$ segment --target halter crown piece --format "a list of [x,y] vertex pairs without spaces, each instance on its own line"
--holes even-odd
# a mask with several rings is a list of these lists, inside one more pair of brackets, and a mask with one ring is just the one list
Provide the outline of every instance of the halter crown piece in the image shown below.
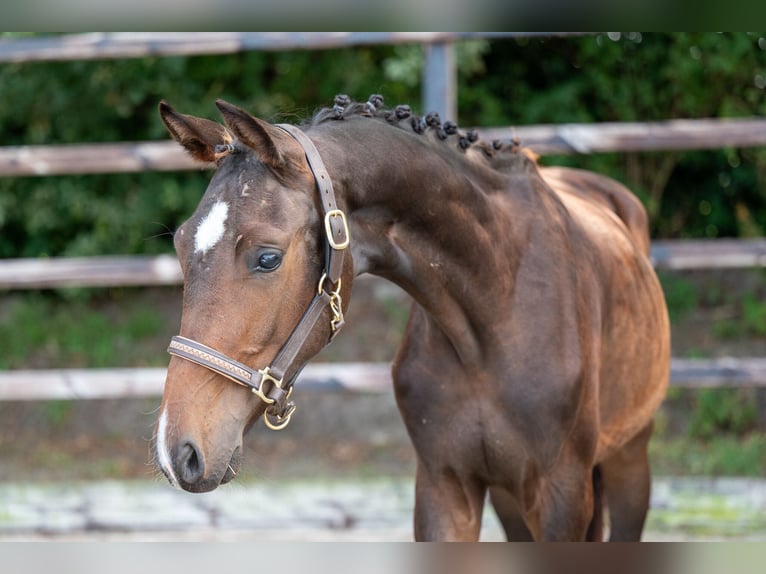
[[268,406],[264,414],[264,421],[267,427],[273,430],[281,430],[288,425],[296,407],[290,400],[294,379],[285,382],[284,377],[303,347],[324,311],[329,307],[331,312],[329,344],[344,325],[340,291],[345,252],[349,244],[349,231],[345,213],[337,207],[331,179],[316,148],[306,134],[296,127],[285,124],[276,124],[301,144],[314,178],[322,205],[324,226],[324,268],[313,299],[289,337],[270,365],[262,369],[255,369],[236,361],[208,346],[182,336],[173,336],[167,350],[170,354],[203,366],[249,389]]

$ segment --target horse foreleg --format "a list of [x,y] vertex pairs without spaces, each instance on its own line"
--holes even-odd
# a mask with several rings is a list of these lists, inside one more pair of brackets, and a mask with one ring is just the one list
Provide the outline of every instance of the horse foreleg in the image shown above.
[[651,423],[640,433],[615,454],[599,464],[603,479],[610,519],[610,541],[640,541],[650,502],[651,478],[647,450],[653,427]]
[[420,541],[477,541],[479,537],[486,489],[474,481],[463,481],[453,472],[448,471],[435,476],[428,472],[422,463],[418,463],[416,482],[415,513],[414,520],[415,540]]
[[603,481],[601,477],[601,473],[600,469],[597,465],[592,471],[593,481],[593,491],[594,505],[593,514],[586,536],[586,541],[602,542],[604,535],[604,517],[605,507]]
[[536,541],[585,541],[588,534],[594,515],[594,489],[592,469],[571,465],[559,465],[555,472],[541,478],[533,491],[525,494],[529,504],[526,514],[526,522]]
[[520,512],[518,504],[507,490],[495,487],[490,489],[490,499],[494,509],[509,541],[532,541],[533,537]]

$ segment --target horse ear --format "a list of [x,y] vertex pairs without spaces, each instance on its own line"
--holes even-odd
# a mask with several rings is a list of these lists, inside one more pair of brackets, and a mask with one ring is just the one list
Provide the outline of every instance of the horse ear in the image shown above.
[[286,162],[285,155],[282,150],[288,149],[292,142],[290,137],[281,130],[264,121],[252,116],[247,112],[223,100],[218,99],[216,103],[224,118],[226,125],[240,141],[255,150],[260,160],[271,167],[277,169],[282,168]]
[[179,143],[196,159],[200,161],[211,162],[215,161],[215,146],[231,141],[231,137],[224,126],[214,121],[179,113],[163,100],[159,105],[159,113],[168,130],[174,139]]

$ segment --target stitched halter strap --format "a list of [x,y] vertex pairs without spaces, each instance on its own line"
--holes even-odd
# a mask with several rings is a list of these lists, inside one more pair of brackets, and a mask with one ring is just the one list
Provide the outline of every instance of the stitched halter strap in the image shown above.
[[331,332],[328,344],[332,341],[344,324],[340,291],[345,252],[349,244],[349,233],[345,213],[338,208],[331,180],[318,151],[306,134],[296,127],[285,124],[276,124],[301,145],[315,180],[323,211],[324,269],[314,297],[295,328],[270,365],[262,369],[253,369],[199,342],[180,336],[174,336],[167,350],[171,354],[205,367],[247,388],[268,405],[264,415],[264,423],[273,430],[280,430],[288,426],[296,405],[290,399],[294,377],[284,382],[285,374],[292,365],[325,310],[329,307],[331,312]]

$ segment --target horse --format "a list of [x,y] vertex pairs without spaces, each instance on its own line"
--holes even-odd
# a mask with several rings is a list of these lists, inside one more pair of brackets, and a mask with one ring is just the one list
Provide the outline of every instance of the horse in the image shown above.
[[402,287],[414,299],[405,333],[392,365],[395,398],[416,454],[414,540],[478,540],[486,499],[492,504],[509,540],[602,540],[640,540],[648,508],[651,480],[647,449],[655,414],[667,390],[670,358],[669,323],[663,292],[648,257],[649,236],[646,212],[639,201],[624,185],[604,176],[573,168],[541,167],[532,153],[513,138],[488,142],[433,113],[418,117],[407,104],[388,109],[379,94],[359,102],[342,95],[299,126],[267,123],[225,100],[215,101],[224,123],[179,113],[163,100],[158,111],[171,136],[202,164],[216,167],[208,187],[192,216],[175,231],[174,242],[185,280],[180,334],[169,343],[170,360],[155,435],[155,460],[173,486],[192,492],[207,492],[233,479],[241,463],[243,436],[261,417],[271,429],[284,429],[295,412],[294,383],[303,366],[341,330],[356,275],[376,274]]

